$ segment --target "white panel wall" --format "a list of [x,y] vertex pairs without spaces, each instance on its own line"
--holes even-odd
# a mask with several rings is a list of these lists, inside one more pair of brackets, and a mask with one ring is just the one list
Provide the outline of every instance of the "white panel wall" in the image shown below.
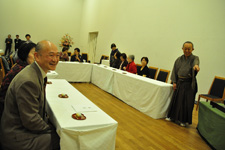
[[199,91],[201,93],[207,93],[214,77],[216,75],[225,77],[225,8],[224,10],[225,0],[181,0],[126,0],[85,0],[82,16],[81,29],[79,43],[81,48],[88,51],[88,33],[94,31],[99,31],[97,49],[96,61],[99,61],[101,55],[104,54],[110,55],[110,44],[114,42],[116,43],[119,50],[128,54],[134,54],[136,57],[135,63],[140,63],[141,56],[147,56],[151,59],[149,65],[165,69],[172,70],[173,64],[176,58],[182,54],[182,50],[181,50],[183,42],[190,40],[195,44],[195,49],[194,53],[200,57],[200,63],[201,71],[198,75]]
[[25,40],[25,34],[31,34],[31,41],[36,42],[46,39],[51,41],[59,46],[61,38],[64,34],[69,33],[74,39],[75,43],[73,47],[77,46],[78,42],[81,14],[82,10],[83,0],[1,0],[0,3],[0,49],[5,49],[5,45],[4,41],[8,34],[11,34],[14,39],[16,34],[19,34],[21,39]]
[[5,49],[4,41],[8,34],[12,34],[13,39],[17,33],[24,39],[24,35],[29,32],[32,36],[32,41],[37,42],[44,39],[50,40],[58,45],[62,35],[68,33],[74,38],[75,44],[72,48],[80,47],[82,52],[89,52],[88,41],[88,36],[89,32],[99,31],[98,37],[97,50],[95,61],[99,61],[101,54],[110,55],[110,44],[115,42],[121,52],[129,54],[134,54],[136,57],[135,63],[140,63],[141,56],[147,56],[151,59],[149,65],[171,70],[175,59],[183,53],[181,49],[183,42],[189,40],[195,43],[195,49],[194,53],[200,57],[200,63],[201,71],[198,76],[199,88],[199,93],[206,93],[215,75],[225,76],[225,18],[225,0],[156,0],[31,0],[0,0],[0,48]]

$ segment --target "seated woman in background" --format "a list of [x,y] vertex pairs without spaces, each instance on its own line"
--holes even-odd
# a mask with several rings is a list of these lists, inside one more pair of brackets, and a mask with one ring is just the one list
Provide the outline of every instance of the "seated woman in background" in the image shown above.
[[138,70],[137,68],[137,74],[144,77],[149,77],[149,68],[147,66],[149,59],[148,61],[148,57],[142,57],[141,60],[142,68],[141,66]]
[[71,56],[71,62],[78,61],[79,62],[83,62],[83,59],[81,55],[80,54],[80,49],[79,48],[75,48],[74,50],[74,54],[75,55]]
[[114,55],[114,59],[112,63],[112,67],[115,68],[119,69],[120,63],[120,57],[121,53],[120,52],[116,52]]
[[16,75],[23,69],[28,65],[34,62],[34,55],[36,44],[32,43],[25,42],[19,47],[18,52],[18,60],[17,60],[15,65],[12,68],[6,75],[3,79],[2,82],[2,84],[0,90],[0,108],[1,106],[0,113],[0,118],[1,116],[3,111],[4,105],[4,101],[6,94],[6,93],[11,82]]
[[[124,70],[124,66],[126,68],[127,64],[128,66],[127,57],[125,53],[122,53],[120,57],[121,62],[119,66],[120,71],[121,70]],[[125,69],[125,70],[126,70],[127,69]]]
[[60,52],[60,61],[69,61],[68,50],[70,49],[67,47],[63,47],[62,52]]
[[137,73],[137,67],[135,63],[134,62],[135,56],[133,55],[129,55],[128,58],[128,63],[127,67],[124,68],[124,70],[126,70],[128,72],[135,74]]

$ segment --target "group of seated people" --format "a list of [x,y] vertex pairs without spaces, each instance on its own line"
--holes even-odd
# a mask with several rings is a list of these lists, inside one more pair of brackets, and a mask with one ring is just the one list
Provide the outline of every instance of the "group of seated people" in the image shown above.
[[83,62],[83,59],[81,55],[80,54],[80,49],[79,48],[75,48],[74,51],[74,53],[71,57],[71,59],[69,59],[69,55],[68,52],[69,48],[67,47],[63,47],[62,52],[60,52],[60,60],[63,61],[79,62]]
[[141,60],[141,67],[137,67],[137,66],[134,61],[135,57],[134,55],[130,55],[127,57],[128,56],[124,53],[120,53],[118,49],[117,49],[115,44],[113,43],[111,46],[112,52],[111,50],[110,59],[110,67],[116,68],[122,70],[132,73],[142,76],[147,77],[149,77],[149,69],[147,65],[149,61],[148,57],[142,57]]

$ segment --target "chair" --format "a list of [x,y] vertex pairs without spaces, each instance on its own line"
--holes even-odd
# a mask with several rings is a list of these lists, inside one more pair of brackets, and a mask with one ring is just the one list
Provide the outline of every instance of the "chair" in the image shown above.
[[149,66],[149,78],[156,79],[157,71],[158,73],[158,68],[157,67],[153,67]]
[[88,54],[86,53],[82,53],[82,56],[83,60],[86,60],[86,62],[90,62],[88,60]]
[[161,81],[167,83],[170,72],[169,70],[160,69],[156,80]]
[[100,59],[100,65],[102,62],[102,60],[108,60],[109,58],[109,56],[103,55],[102,55]]
[[142,66],[141,64],[136,64],[137,70],[140,70]]
[[198,109],[200,98],[203,98],[207,100],[205,101],[211,100],[209,101],[223,102],[225,99],[225,78],[223,77],[214,76],[216,77],[214,79],[209,90],[208,94],[201,94],[199,95],[197,105],[196,110]]
[[4,65],[2,59],[2,57],[0,57],[0,62],[1,76],[1,82],[4,77],[5,75],[5,70]]
[[1,57],[1,69],[4,69],[4,72],[2,72],[3,74],[2,73],[3,77],[4,79],[4,77],[10,70],[9,64],[7,60],[5,59],[6,58],[1,56],[0,59]]
[[68,52],[68,56],[71,56],[71,52]]
[[11,67],[11,69],[13,65],[14,67],[14,62],[13,57],[14,56],[10,55],[10,59]]

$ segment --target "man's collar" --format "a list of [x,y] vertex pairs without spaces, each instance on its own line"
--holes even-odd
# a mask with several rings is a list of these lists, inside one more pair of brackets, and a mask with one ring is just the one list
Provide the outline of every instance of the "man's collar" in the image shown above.
[[44,71],[39,65],[35,60],[35,62],[41,72],[43,80],[46,76],[46,73]]

